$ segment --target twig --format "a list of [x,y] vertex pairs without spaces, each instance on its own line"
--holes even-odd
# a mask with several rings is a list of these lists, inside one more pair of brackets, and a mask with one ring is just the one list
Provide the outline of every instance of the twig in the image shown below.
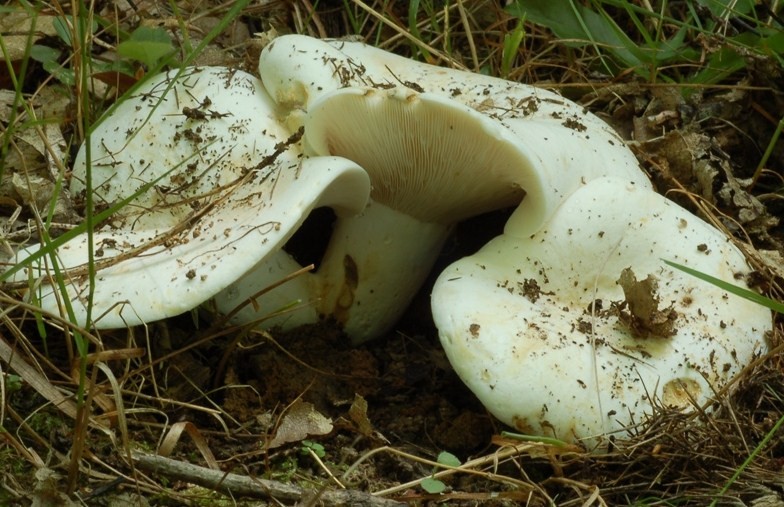
[[[383,451],[402,456],[424,464],[443,469],[430,475],[379,491],[374,492],[373,495],[382,496],[397,493],[420,485],[422,481],[428,478],[438,479],[458,473],[466,473],[481,476],[489,480],[503,483],[527,490],[535,489],[531,484],[514,478],[483,471],[475,470],[475,468],[486,466],[496,467],[499,461],[534,450],[546,449],[548,446],[540,444],[520,444],[501,448],[492,454],[471,460],[457,467],[447,465],[415,456],[391,447],[382,447],[365,454],[347,470],[343,477],[348,475],[359,463],[373,454]],[[571,451],[571,447],[564,450]]]
[[[148,472],[163,475],[171,479],[180,480],[232,495],[292,502],[310,499],[313,491],[289,484],[231,473],[213,470],[196,465],[158,456],[134,453],[133,458],[138,468]],[[375,497],[362,491],[350,490],[332,490],[326,489],[319,498],[320,505],[329,506],[339,506],[350,505],[360,507],[399,507],[407,505],[390,499]]]

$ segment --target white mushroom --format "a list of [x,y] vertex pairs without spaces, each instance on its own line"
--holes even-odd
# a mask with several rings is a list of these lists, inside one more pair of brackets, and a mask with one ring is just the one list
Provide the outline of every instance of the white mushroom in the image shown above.
[[[425,278],[452,225],[465,218],[518,203],[525,193],[526,198],[510,220],[523,232],[533,233],[563,200],[583,182],[609,173],[649,186],[632,153],[605,123],[558,95],[534,87],[418,63],[357,43],[325,42],[302,36],[283,36],[264,49],[260,62],[262,82],[281,107],[282,120],[292,128],[305,125],[306,154],[336,155],[353,160],[370,173],[373,201],[362,215],[339,220],[318,272],[320,289],[314,299],[320,313],[335,316],[356,343],[378,336],[392,326]],[[222,310],[259,290],[252,273],[215,299]],[[261,316],[249,307],[236,318],[240,323]],[[266,267],[260,266],[259,280],[267,280]]]
[[764,333],[772,328],[770,311],[667,266],[661,260],[669,259],[722,279],[732,280],[749,270],[742,255],[723,234],[658,194],[620,179],[603,178],[592,181],[573,194],[538,233],[526,238],[516,234],[513,224],[478,252],[451,265],[439,276],[432,293],[433,316],[443,345],[456,372],[493,415],[521,431],[595,445],[605,436],[619,432],[650,415],[654,403],[681,409],[704,404],[738,372],[765,349]]
[[[273,105],[257,78],[240,71],[221,68],[188,68],[179,75],[174,71],[151,79],[101,123],[92,136],[92,189],[97,206],[108,206],[138,193],[150,181],[156,184],[119,211],[94,236],[97,275],[92,310],[96,327],[112,328],[152,321],[190,310],[236,280],[257,263],[276,253],[316,206],[332,206],[338,214],[356,213],[364,208],[369,190],[367,174],[353,162],[335,157],[303,158],[298,135],[278,124]],[[68,270],[66,283],[80,323],[85,324],[88,288],[86,269],[88,240],[85,234],[65,244],[57,252],[58,263]],[[75,194],[83,190],[88,170],[83,146],[75,162],[72,189]],[[44,309],[58,311],[57,292],[45,283],[39,296]],[[34,262],[32,276],[44,276],[50,263]],[[38,248],[33,247],[18,254],[19,263]],[[20,272],[16,280],[26,280],[28,275]]]
[[[429,272],[453,224],[463,218],[520,202],[523,192],[518,182],[530,174],[530,184],[538,198],[540,181],[526,152],[516,147],[503,127],[469,108],[440,97],[413,94],[401,89],[376,91],[350,88],[325,96],[315,104],[305,126],[314,155],[338,152],[361,165],[366,164],[371,175],[373,200],[360,215],[338,219],[317,273],[303,277],[311,280],[311,301],[319,314],[333,316],[357,343],[380,335],[394,324]],[[215,298],[218,309],[225,311],[256,292],[267,283],[269,266],[261,265]],[[261,313],[249,306],[237,315],[235,322],[245,322],[261,318]],[[305,315],[293,318],[288,324],[300,324]],[[344,123],[334,118],[347,118]]]
[[[311,105],[304,120],[306,153],[319,156],[334,155],[353,160],[369,172],[373,201],[361,215],[340,219],[317,274],[321,288],[314,299],[321,314],[334,316],[356,343],[378,336],[394,324],[427,275],[453,224],[466,218],[519,203],[523,195],[527,195],[511,219],[523,233],[533,234],[564,198],[584,181],[611,172],[649,185],[633,157],[621,144],[617,149],[629,164],[609,167],[600,150],[592,147],[575,131],[536,120],[500,122],[443,96],[401,88],[382,89],[351,87],[324,94]],[[254,282],[252,273],[215,299],[220,310],[257,291],[262,284]],[[250,307],[236,318],[241,322],[261,317]],[[551,148],[569,144],[570,150]],[[264,265],[259,278],[266,280]]]

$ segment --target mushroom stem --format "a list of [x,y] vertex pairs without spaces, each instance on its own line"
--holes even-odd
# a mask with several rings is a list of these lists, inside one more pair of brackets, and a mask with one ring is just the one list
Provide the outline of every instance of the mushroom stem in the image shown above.
[[424,222],[372,200],[361,214],[337,221],[329,247],[318,272],[321,277],[322,300],[319,306],[323,314],[332,316],[343,326],[347,334],[357,342],[381,335],[390,329],[405,310],[430,271],[451,229],[449,225]]
[[[247,300],[299,269],[300,265],[283,249],[261,262],[214,298],[216,309],[223,314],[231,313],[238,304],[246,305],[232,317],[232,322],[245,324],[257,322],[267,327],[279,325],[288,328],[317,321],[320,317],[334,319],[356,343],[381,335],[389,330],[400,317],[427,276],[451,229],[448,225],[424,222],[372,200],[361,214],[341,218],[337,221],[325,254],[315,272],[300,275],[265,293],[252,304],[244,304]],[[280,309],[287,309],[282,315],[269,316]]]
[[282,249],[272,253],[213,298],[214,309],[224,315],[231,315],[230,322],[242,324],[253,324],[268,327],[280,326],[290,328],[317,321],[319,316],[317,306],[318,302],[313,295],[319,292],[316,286],[317,277],[311,273],[303,273],[280,284],[287,277],[302,269],[301,265]]

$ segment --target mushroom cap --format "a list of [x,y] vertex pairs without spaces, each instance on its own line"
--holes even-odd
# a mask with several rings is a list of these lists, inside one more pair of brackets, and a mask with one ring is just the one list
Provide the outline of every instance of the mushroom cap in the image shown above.
[[289,34],[274,39],[260,54],[259,67],[265,89],[281,108],[283,114],[296,114],[298,109],[307,111],[313,102],[326,93],[346,87],[363,87],[386,89],[399,86],[421,93],[430,93],[451,99],[496,119],[516,119],[541,120],[582,131],[589,135],[601,135],[621,148],[624,142],[605,122],[588,111],[582,106],[546,89],[481,74],[422,63],[371,46],[362,42],[330,39],[320,40],[305,35]]
[[354,87],[342,89],[323,95],[310,106],[305,123],[306,152],[310,154],[341,156],[353,160],[368,171],[372,183],[371,196],[375,201],[424,222],[451,224],[467,217],[518,203],[524,194],[519,182],[524,181],[527,192],[541,209],[550,194],[543,189],[543,177],[537,170],[540,164],[538,159],[532,160],[524,145],[519,146],[512,132],[468,107],[437,95],[421,94],[399,87],[386,90]]
[[633,154],[623,144],[614,144],[608,139],[586,134],[580,129],[571,129],[547,119],[492,118],[456,101],[434,93],[420,93],[404,87],[383,88],[353,87],[327,92],[311,103],[305,121],[306,153],[341,156],[353,160],[368,171],[372,185],[371,195],[374,200],[425,222],[451,224],[472,216],[518,203],[525,198],[511,220],[517,234],[526,235],[536,231],[568,195],[586,181],[605,175],[621,177],[648,187],[648,179],[640,170]]
[[521,431],[594,445],[609,433],[620,432],[652,413],[654,403],[684,409],[704,403],[765,348],[764,333],[772,328],[770,311],[665,265],[661,259],[672,260],[728,281],[748,269],[742,254],[718,231],[655,192],[616,178],[599,178],[588,183],[570,197],[542,230],[527,238],[505,234],[495,238],[474,255],[453,263],[439,276],[432,293],[433,316],[448,357],[459,376],[497,418]]
[[[354,163],[337,157],[303,158],[298,138],[279,124],[273,112],[274,106],[256,77],[222,68],[188,68],[179,77],[173,72],[152,78],[99,125],[92,135],[92,178],[97,204],[109,204],[134,195],[146,182],[160,182],[118,212],[113,219],[94,234],[97,275],[92,310],[96,328],[113,328],[153,321],[187,311],[213,296],[283,245],[316,206],[332,206],[339,215],[360,212],[366,204],[370,186],[366,173]],[[66,282],[79,322],[86,325],[88,284],[84,266],[87,261],[88,237],[82,234],[56,251],[60,266],[71,270]],[[56,312],[59,307],[54,289],[45,284],[40,295],[42,308]],[[83,146],[75,165],[73,189],[78,192],[86,174]],[[33,277],[43,275],[46,268],[40,261],[33,264]],[[18,253],[19,262],[39,247],[33,247]],[[28,275],[20,271],[16,281],[26,280]]]
[[[433,208],[423,213],[424,219],[448,222],[519,202],[523,189],[528,196],[510,220],[518,234],[534,233],[556,206],[581,184],[599,176],[612,175],[650,187],[647,177],[640,169],[635,156],[612,128],[585,108],[548,90],[484,75],[420,63],[359,42],[314,39],[303,35],[286,35],[277,38],[261,52],[259,66],[264,86],[280,107],[279,112],[292,127],[307,124],[306,143],[318,154],[340,154],[360,163],[372,176],[374,198],[395,208],[422,209],[424,203],[409,192],[397,192],[409,177],[421,181],[409,168],[424,156],[403,158],[417,150],[446,167],[465,154],[480,158],[484,149],[487,163],[482,164],[482,158],[462,160],[462,167],[473,165],[467,178],[434,178],[429,186],[456,190],[465,182],[480,182],[476,188],[463,188],[451,195],[446,192],[427,204]],[[447,149],[466,139],[452,139],[458,125],[467,127],[457,134],[468,136],[479,129],[481,142],[467,142],[458,149]],[[415,130],[425,141],[416,147],[414,134],[397,130],[402,125]],[[408,171],[395,177],[395,163],[401,160]],[[518,164],[504,169],[498,164],[518,158]],[[396,120],[384,126],[385,115],[391,115]],[[469,192],[461,205],[454,206],[464,192]],[[383,157],[372,155],[381,145]],[[441,124],[436,137],[429,133]],[[497,195],[496,206],[487,206]],[[393,199],[410,203],[388,203]],[[399,138],[408,143],[400,148]]]
[[322,40],[307,36],[295,34],[278,36],[262,50],[259,62],[259,71],[265,88],[275,103],[279,105],[285,116],[294,111],[305,109],[308,104],[324,93],[341,88],[361,84],[352,80],[352,74],[345,71],[347,57],[338,49],[327,44]]
[[[375,47],[360,41],[327,39],[322,42],[332,48],[321,48],[321,57],[329,61],[331,68],[340,69],[333,76],[333,87],[336,80],[344,87],[349,83],[353,86],[361,85],[382,88],[401,86],[417,91],[431,93],[451,98],[495,119],[513,119],[542,120],[593,134],[602,132],[621,146],[624,142],[609,125],[584,107],[556,93],[544,88],[478,73],[422,63]],[[326,91],[326,82],[319,82],[319,93]],[[338,60],[333,50],[338,50],[343,60]],[[288,44],[300,44],[300,40],[292,39]],[[310,96],[316,96],[316,91],[310,91]],[[311,43],[311,51],[317,50]]]
[[[108,117],[103,118],[91,137],[91,170],[93,199],[97,206],[107,206],[134,195],[146,184],[156,181],[155,186],[138,196],[114,215],[110,225],[124,229],[165,229],[179,222],[199,204],[199,198],[232,183],[271,154],[276,144],[285,142],[293,134],[280,125],[274,113],[275,105],[265,91],[259,79],[245,72],[221,67],[189,67],[179,72],[174,70],[152,77],[132,95],[124,98]],[[74,195],[84,194],[87,174],[86,145],[82,145],[75,159],[70,188]],[[301,152],[299,144],[295,143],[280,158],[294,164]]]
[[[306,158],[296,166],[275,165],[234,187],[214,195],[205,213],[196,212],[182,223],[170,229],[101,230],[94,234],[97,273],[92,310],[95,328],[115,328],[136,325],[180,314],[201,304],[277,252],[301,225],[311,210],[321,206],[329,206],[347,212],[359,212],[365,207],[368,190],[367,174],[349,160],[333,157]],[[57,258],[60,266],[72,272],[66,272],[67,286],[78,324],[86,326],[88,283],[85,267],[88,245],[86,235],[80,235],[57,250]],[[42,309],[57,313],[59,294],[46,284],[38,295]],[[45,265],[38,261],[15,276],[15,281],[25,281],[30,268],[36,278],[51,270],[48,260]],[[19,251],[17,263],[38,250],[38,246]],[[263,307],[268,313],[279,309],[274,303]]]

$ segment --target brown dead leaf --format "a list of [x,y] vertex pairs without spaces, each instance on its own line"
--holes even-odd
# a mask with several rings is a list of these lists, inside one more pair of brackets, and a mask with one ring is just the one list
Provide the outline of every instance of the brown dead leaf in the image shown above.
[[680,127],[682,123],[681,112],[684,105],[683,96],[676,87],[670,88],[655,88],[650,91],[652,95],[651,99],[640,116],[636,116],[632,119],[634,136],[637,141],[644,142],[660,138],[664,131],[670,131],[676,127]]
[[158,455],[166,457],[170,456],[183,433],[189,435],[209,467],[214,470],[221,470],[212,452],[206,439],[196,425],[188,421],[179,421],[170,427],[159,448]]
[[365,436],[372,436],[373,428],[367,414],[368,405],[366,400],[357,393],[348,411],[348,415],[351,420],[356,426],[358,432]]
[[753,195],[747,189],[752,184],[752,179],[741,179],[734,177],[728,164],[723,165],[727,181],[717,193],[717,195],[725,205],[737,210],[737,218],[749,234],[758,235],[766,233],[768,229],[777,225],[779,220],[768,212],[767,208]]
[[288,443],[299,442],[308,437],[329,434],[333,428],[332,420],[318,412],[312,404],[298,400],[289,409],[278,428],[275,436],[269,444],[270,449],[278,447]]
[[58,122],[67,103],[55,99],[48,93],[41,93],[47,96],[43,101],[36,100],[30,102],[32,116],[28,117],[26,112],[13,118],[13,92],[6,90],[0,90],[0,121],[14,125],[8,128],[12,133],[4,165],[4,171],[0,185],[0,197],[6,201],[21,204],[27,209],[36,208],[39,214],[45,215],[54,199],[53,221],[60,223],[75,223],[79,221],[68,191],[63,186],[59,186],[55,183],[62,178],[68,161],[67,144],[60,129]]
[[638,282],[631,268],[626,268],[622,272],[617,283],[622,287],[625,297],[625,304],[629,311],[622,311],[620,315],[621,321],[628,325],[636,337],[645,338],[650,336],[665,337],[673,336],[676,332],[674,324],[678,314],[670,307],[659,310],[658,284],[657,279],[652,275]]
[[[714,166],[715,162],[710,155],[711,142],[709,137],[699,132],[688,132],[680,130],[674,130],[642,143],[643,150],[656,161],[656,167],[660,173],[659,177],[668,182],[674,179],[687,188],[693,188],[698,194],[712,202],[713,201],[712,190],[713,179],[717,170]],[[698,162],[702,162],[699,173],[694,169]]]
[[6,54],[9,61],[14,62],[22,59],[28,50],[28,46],[43,36],[55,36],[54,21],[55,17],[20,9],[14,12],[7,12],[0,16],[0,31],[3,35],[3,39],[6,52],[0,52],[0,61],[6,61]]

